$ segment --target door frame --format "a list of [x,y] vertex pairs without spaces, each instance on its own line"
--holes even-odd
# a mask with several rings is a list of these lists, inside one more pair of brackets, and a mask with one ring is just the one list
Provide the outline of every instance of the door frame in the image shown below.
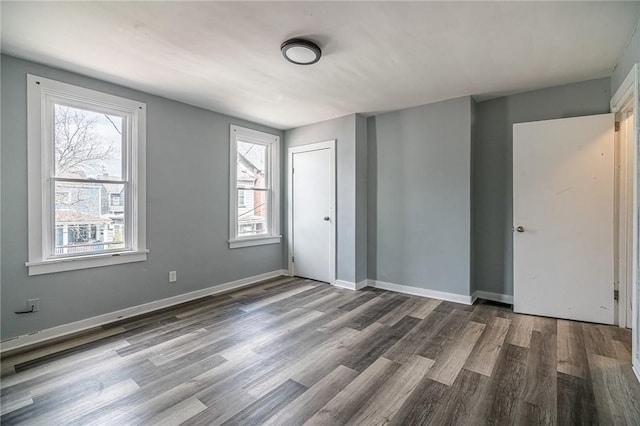
[[331,235],[330,268],[330,284],[335,286],[336,278],[336,225],[337,221],[336,198],[336,151],[335,149],[336,139],[292,147],[288,147],[288,154],[287,177],[288,181],[287,196],[287,206],[288,228],[287,238],[288,248],[288,271],[290,276],[295,276],[295,263],[291,261],[294,255],[293,212],[293,155],[300,153],[328,149],[330,150],[331,166],[330,174],[331,178],[330,186],[331,192],[331,215],[330,213]]
[[631,296],[632,304],[632,362],[634,370],[640,381],[640,356],[639,352],[640,336],[640,316],[638,312],[638,299],[640,292],[638,277],[638,168],[638,142],[640,138],[640,119],[637,114],[640,112],[639,95],[640,66],[635,64],[612,98],[610,104],[611,112],[620,113],[632,111],[634,115],[634,121],[631,133],[631,139],[633,159],[620,167],[631,167],[625,171],[632,173],[632,200],[621,199],[617,201],[620,206],[631,203],[632,213],[632,249],[630,254],[625,250],[620,252],[620,257],[627,257],[621,261],[628,263],[630,255],[632,267],[632,294],[627,294],[626,286],[620,285],[620,295],[618,303],[619,311],[619,326],[624,327],[627,323],[626,308],[622,309],[619,306],[626,307]]
[[633,125],[627,116],[629,112],[624,109],[616,113],[615,150],[615,166],[616,170],[615,183],[615,234],[615,290],[618,290],[619,300],[616,301],[615,312],[616,323],[620,328],[631,327],[632,319],[629,313],[631,311],[630,306],[633,281],[633,198],[634,186],[633,182],[635,145],[633,140],[634,134]]

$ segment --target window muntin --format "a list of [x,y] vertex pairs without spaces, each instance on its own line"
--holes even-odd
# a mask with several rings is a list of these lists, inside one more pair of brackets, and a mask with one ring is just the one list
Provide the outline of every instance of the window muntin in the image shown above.
[[29,215],[29,260],[27,264],[31,275],[146,260],[146,237],[144,222],[145,204],[145,144],[146,106],[142,103],[28,74]]
[[279,140],[277,136],[235,126],[231,126],[231,186],[230,213],[231,217],[230,232],[230,244],[231,248],[249,245],[273,243],[280,241],[279,228],[279,171],[278,166]]

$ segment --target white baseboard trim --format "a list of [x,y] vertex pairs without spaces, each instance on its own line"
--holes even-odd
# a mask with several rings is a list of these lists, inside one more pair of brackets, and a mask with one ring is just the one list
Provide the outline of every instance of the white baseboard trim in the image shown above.
[[16,349],[83,331],[106,324],[168,307],[200,298],[250,286],[265,280],[288,274],[288,270],[277,270],[217,285],[187,293],[127,308],[78,321],[61,325],[8,339],[0,343],[0,353]]
[[636,377],[640,383],[640,367],[634,366],[632,366],[632,369],[636,376]]
[[335,286],[341,288],[352,290],[359,290],[367,286],[369,280],[364,279],[366,280],[360,281],[362,282],[357,283],[341,280],[335,280],[334,285]]
[[370,279],[368,285],[371,287],[379,288],[391,291],[407,294],[414,295],[447,301],[469,305],[473,304],[472,296],[458,294],[439,291],[403,285]]
[[509,304],[513,304],[513,296],[504,294],[490,292],[477,290],[472,295],[473,302],[477,299],[482,299]]

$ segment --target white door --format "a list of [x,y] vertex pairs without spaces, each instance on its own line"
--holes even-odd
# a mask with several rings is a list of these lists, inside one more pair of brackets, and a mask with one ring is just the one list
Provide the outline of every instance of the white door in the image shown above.
[[516,124],[513,130],[513,203],[514,237],[514,312],[585,321],[612,324],[614,319],[613,283],[614,279],[614,114],[602,115]]
[[334,153],[333,142],[324,142],[290,149],[291,202],[291,251],[293,275],[308,278],[333,284],[335,279],[334,256],[335,233],[334,194],[335,189],[334,178]]

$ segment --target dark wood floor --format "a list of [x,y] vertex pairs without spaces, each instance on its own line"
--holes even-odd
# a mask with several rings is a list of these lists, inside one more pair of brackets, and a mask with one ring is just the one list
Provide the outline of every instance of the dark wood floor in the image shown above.
[[354,292],[307,280],[283,278],[219,297],[210,297],[145,317],[113,324],[88,335],[2,360],[1,424],[211,425],[216,424],[322,425],[357,424],[433,425],[526,424],[640,424],[640,386],[630,369],[631,332],[614,327],[514,314],[510,307],[482,302],[469,306],[371,289]]

